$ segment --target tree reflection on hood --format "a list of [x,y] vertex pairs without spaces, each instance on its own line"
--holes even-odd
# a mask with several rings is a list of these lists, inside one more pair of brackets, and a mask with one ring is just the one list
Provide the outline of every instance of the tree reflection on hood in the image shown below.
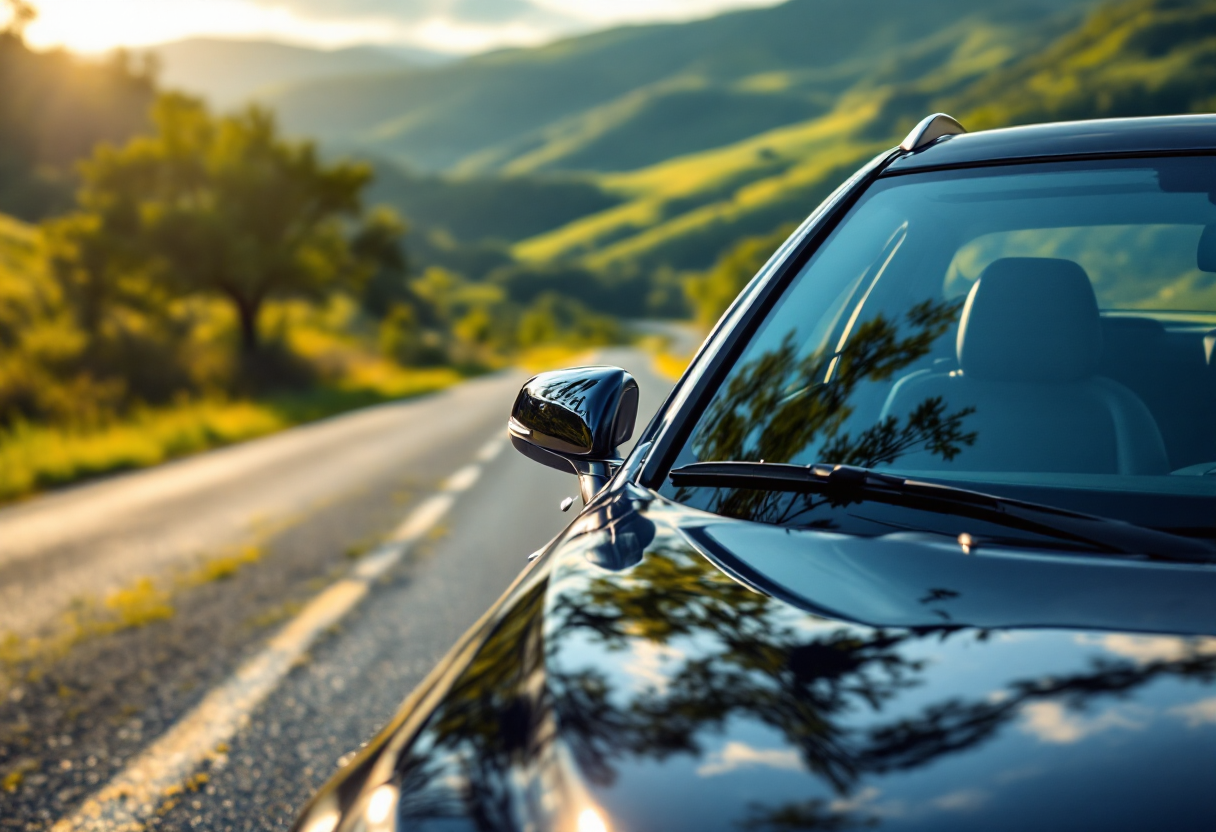
[[[409,751],[398,760],[403,818],[465,818],[478,830],[518,829],[553,813],[540,804],[567,800],[579,781],[610,791],[621,767],[683,755],[705,758],[709,741],[721,737],[731,721],[750,720],[774,729],[797,753],[804,769],[840,799],[739,807],[741,829],[846,829],[879,823],[848,801],[873,776],[919,767],[988,742],[1030,703],[1048,701],[1078,712],[1101,698],[1123,696],[1166,676],[1211,683],[1216,679],[1216,656],[1191,644],[1176,658],[1142,661],[1091,658],[1070,674],[1010,679],[1000,697],[951,696],[884,722],[880,714],[905,692],[927,681],[929,668],[914,648],[918,642],[988,641],[987,631],[948,628],[880,629],[818,619],[734,582],[686,546],[663,534],[640,565],[624,572],[608,573],[575,564],[546,588],[542,583],[520,600],[457,682]],[[641,643],[671,649],[663,684],[629,688],[613,670]],[[561,767],[560,760],[573,760],[574,781]],[[878,718],[862,725],[857,717],[864,712]]]
[[[934,343],[951,329],[959,317],[961,302],[925,300],[906,311],[902,327],[881,313],[858,326],[841,351],[829,354],[819,350],[799,358],[794,332],[787,333],[778,345],[742,362],[719,390],[693,434],[689,445],[698,461],[743,461],[781,463],[797,459],[865,467],[888,465],[911,452],[923,450],[948,461],[976,441],[977,433],[964,431],[965,419],[976,411],[973,406],[950,411],[941,396],[926,398],[902,418],[891,414],[855,434],[845,429],[856,408],[855,396],[864,382],[885,382],[930,354]],[[812,509],[806,497],[777,492],[730,488],[705,490],[678,488],[672,498],[721,515],[773,523],[788,522]]]

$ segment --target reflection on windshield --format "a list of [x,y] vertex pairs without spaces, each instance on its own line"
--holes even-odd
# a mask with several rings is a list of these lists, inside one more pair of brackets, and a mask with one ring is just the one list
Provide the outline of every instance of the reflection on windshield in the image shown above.
[[[1158,528],[1212,536],[1212,484],[1203,474],[1216,466],[1216,362],[1211,347],[1216,318],[1216,210],[1205,187],[1213,170],[1211,157],[1050,163],[926,172],[878,178],[812,253],[771,300],[755,334],[747,335],[716,388],[697,404],[696,425],[649,485],[669,470],[696,462],[729,461],[849,464],[864,467],[896,467],[910,477],[944,479],[980,491]],[[804,501],[758,493],[688,493],[663,484],[662,495],[728,516],[779,522]],[[903,516],[891,526],[924,530],[920,519]],[[828,527],[868,534],[837,518]],[[818,508],[802,519],[812,526],[825,518]]]
[[[689,443],[698,461],[760,461],[779,463],[801,460],[869,467],[889,465],[911,452],[924,451],[947,462],[976,441],[977,433],[965,429],[965,420],[976,411],[971,406],[950,410],[942,396],[925,397],[904,416],[889,415],[856,434],[844,429],[856,408],[853,400],[864,382],[886,382],[933,352],[934,344],[956,325],[963,301],[923,301],[907,311],[901,326],[880,314],[860,325],[840,353],[815,352],[800,358],[792,331],[777,346],[743,362],[714,399]],[[716,513],[774,523],[786,522],[807,511],[805,496],[744,489],[713,489],[706,506],[693,499],[693,489],[681,488],[673,496],[679,502],[691,502]]]
[[[1009,669],[995,690],[961,690],[952,684],[942,696],[913,692],[933,689],[934,653],[989,641],[998,634],[950,628],[873,629],[819,620],[730,580],[685,545],[667,539],[627,573],[602,573],[578,557],[550,588],[548,622],[543,618],[544,586],[531,591],[485,646],[398,768],[402,791],[401,814],[409,829],[429,818],[466,818],[471,829],[500,830],[524,828],[528,817],[559,819],[592,788],[607,809],[627,770],[643,761],[700,760],[699,777],[728,776],[735,762],[771,757],[770,765],[810,775],[787,801],[750,804],[732,822],[746,829],[842,829],[886,823],[887,817],[867,811],[872,785],[880,776],[917,770],[991,742],[1013,723],[1023,725],[1018,737],[1057,726],[1044,742],[1082,742],[1083,730],[1062,737],[1060,725],[1096,723],[1093,715],[1162,680],[1211,682],[1216,675],[1216,655],[1185,639],[1171,640],[1173,651],[1127,657],[1111,650],[1095,661],[1092,646],[1063,641],[1076,655],[1067,672],[1021,676]],[[757,752],[738,742],[716,755],[710,752],[739,724],[755,724],[776,735],[789,751]],[[556,761],[573,761],[578,783],[570,780]],[[639,668],[654,653],[662,663]]]
[[711,404],[691,443],[698,460],[732,460],[789,462],[817,441],[823,443],[813,457],[818,461],[869,467],[892,462],[911,450],[925,449],[948,461],[976,440],[974,434],[962,432],[963,420],[975,410],[967,407],[948,414],[941,396],[927,399],[914,409],[905,422],[892,415],[854,436],[842,429],[854,410],[851,398],[864,381],[883,382],[929,354],[934,343],[956,323],[963,302],[926,300],[907,310],[905,329],[880,314],[859,326],[843,350],[830,356],[818,351],[800,359],[791,332],[779,346],[743,363]]

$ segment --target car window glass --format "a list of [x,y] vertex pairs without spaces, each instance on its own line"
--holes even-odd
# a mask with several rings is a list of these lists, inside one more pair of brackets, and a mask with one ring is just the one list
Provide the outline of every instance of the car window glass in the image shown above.
[[[1197,157],[1008,166],[890,176],[873,185],[794,278],[705,406],[673,465],[722,460],[849,464],[950,481],[1112,515],[1121,510],[1118,495],[1153,493],[1206,499],[1206,515],[1185,520],[1206,528],[1214,524],[1216,475],[1216,273],[1200,269],[1205,229],[1216,226],[1216,158]],[[696,504],[698,492],[667,487],[666,495]],[[1171,514],[1157,525],[1184,522]]]
[[1204,225],[1116,225],[1112,226],[1031,229],[985,234],[958,249],[945,277],[945,295],[952,297],[965,296],[985,267],[1003,257],[1051,257],[1071,260],[1082,266],[1091,282],[1101,309],[1123,309],[1207,311],[1216,307],[1216,279],[1198,269],[1196,253]]

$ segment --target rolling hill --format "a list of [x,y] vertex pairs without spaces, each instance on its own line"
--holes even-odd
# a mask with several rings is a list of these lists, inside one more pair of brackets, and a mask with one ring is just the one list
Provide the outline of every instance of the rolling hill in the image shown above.
[[1071,21],[1091,0],[1017,0],[979,5],[972,0],[792,0],[779,6],[730,13],[690,23],[624,27],[569,39],[539,48],[500,51],[440,67],[387,74],[328,79],[298,84],[267,96],[288,129],[342,147],[373,153],[420,170],[466,173],[629,170],[740,140],[763,131],[813,118],[829,111],[844,92],[873,81],[909,54],[915,59],[899,65],[919,76],[940,63],[956,46],[935,41],[943,31],[985,26],[1017,34],[1041,28],[1062,13]]
[[1046,38],[1047,30],[968,24],[965,29],[948,29],[908,50],[842,96],[829,114],[767,132],[728,146],[669,160],[640,170],[599,176],[601,187],[622,199],[618,204],[516,244],[515,256],[530,262],[576,259],[599,270],[654,268],[704,269],[742,237],[766,233],[786,222],[798,220],[865,158],[896,143],[919,116],[939,109],[956,114],[971,130],[1051,120],[1216,111],[1216,0],[1127,0],[1099,7],[1079,24]]
[[962,94],[947,99],[944,105],[966,115],[972,129],[1050,121],[1216,111],[1216,3],[1211,0],[1127,0],[1101,6],[1080,26],[1040,52],[1028,55],[1000,74],[978,81]]
[[437,65],[450,60],[449,56],[420,49],[363,46],[325,50],[267,41],[211,38],[192,38],[156,46],[143,51],[157,56],[161,66],[160,80],[164,85],[203,96],[216,108],[227,109],[284,86],[319,79],[404,71],[416,67]]
[[[348,53],[279,52],[263,76],[249,70],[244,80],[259,84],[290,65],[306,75],[263,94],[291,132],[321,139],[328,152],[350,152],[374,160],[380,174],[370,199],[398,206],[413,228],[410,250],[416,266],[443,265],[477,281],[507,272],[526,283],[528,269],[548,281],[594,273],[644,295],[651,279],[678,287],[678,272],[705,269],[740,241],[798,220],[863,160],[892,145],[924,114],[938,110],[954,113],[971,129],[1056,119],[1216,110],[1216,0],[1013,0],[983,4],[960,0],[792,0],[782,5],[681,24],[621,27],[532,49],[509,50],[440,65],[399,68],[398,58],[356,50]],[[146,78],[114,70],[108,95],[121,106],[66,108],[48,93],[0,101],[18,116],[0,120],[0,130],[21,128],[20,140],[0,145],[0,209],[13,205],[31,170],[63,171],[94,139],[133,130],[152,91]],[[65,77],[81,69],[67,57],[38,56],[14,48],[0,59],[58,67]],[[31,153],[45,151],[32,135],[77,142],[48,165]],[[78,114],[91,114],[93,132],[59,129]],[[72,79],[71,89],[90,90],[109,75]],[[324,77],[311,76],[317,61],[328,62]]]

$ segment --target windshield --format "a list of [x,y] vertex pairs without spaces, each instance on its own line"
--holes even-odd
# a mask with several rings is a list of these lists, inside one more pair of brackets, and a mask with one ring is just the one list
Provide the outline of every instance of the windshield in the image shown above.
[[[1188,536],[1211,537],[1216,520],[1216,156],[1019,165],[887,176],[872,186],[793,280],[722,380],[671,467],[713,461],[853,465],[1127,521]],[[762,489],[675,486],[668,480],[660,492],[680,502],[746,519],[877,534],[903,529],[969,530],[889,506],[847,506],[794,493],[776,497]]]

